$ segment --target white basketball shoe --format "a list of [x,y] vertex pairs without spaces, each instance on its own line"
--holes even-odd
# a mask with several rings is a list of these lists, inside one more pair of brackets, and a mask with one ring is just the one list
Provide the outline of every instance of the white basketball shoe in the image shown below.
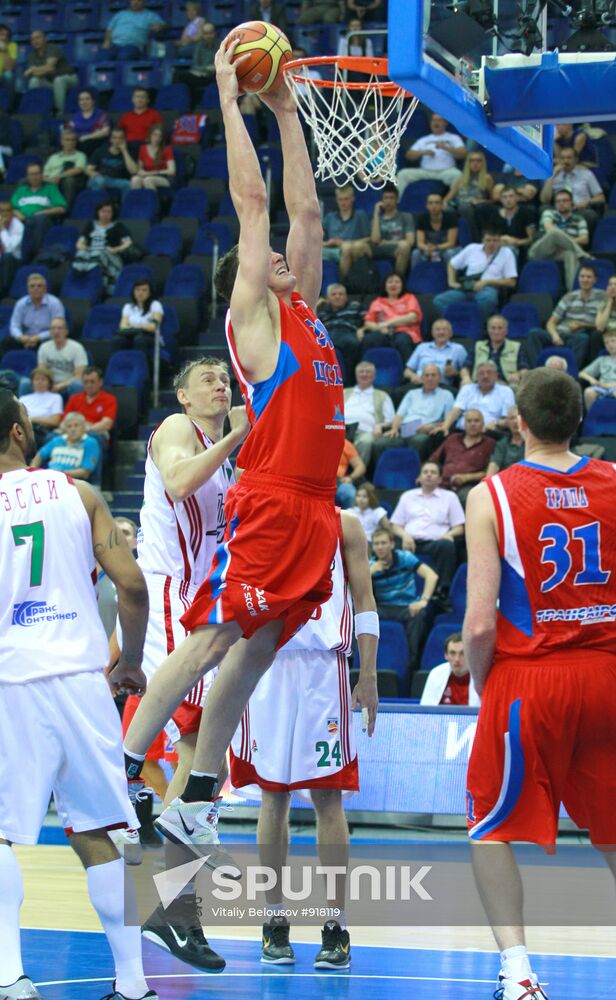
[[0,985],[0,1000],[42,1000],[41,996],[34,984],[27,976],[23,975],[12,984],[7,986]]
[[494,994],[494,1000],[548,1000],[547,995],[539,984],[537,977],[532,973],[529,979],[518,982],[510,978],[506,978],[501,974],[499,977],[499,983],[497,989]]
[[155,826],[162,835],[174,843],[198,847],[212,847],[205,864],[212,870],[225,866],[233,868],[237,874],[229,873],[231,877],[240,878],[240,870],[233,858],[220,844],[217,828],[221,798],[204,802],[185,802],[176,797],[155,821]]

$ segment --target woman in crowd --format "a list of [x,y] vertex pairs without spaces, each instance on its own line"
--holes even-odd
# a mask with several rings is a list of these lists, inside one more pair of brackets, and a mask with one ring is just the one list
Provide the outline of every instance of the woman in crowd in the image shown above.
[[137,174],[131,178],[131,188],[136,189],[143,188],[153,190],[157,188],[168,188],[176,174],[176,167],[172,147],[164,144],[164,134],[162,126],[155,124],[149,129],[147,142],[140,147],[138,157],[139,168]]
[[124,264],[122,255],[132,244],[132,240],[124,225],[114,220],[115,208],[111,200],[105,200],[96,208],[95,219],[87,224],[76,245],[77,252],[72,266],[76,271],[85,272],[99,266],[102,272],[106,294],[112,294],[119,274]]
[[479,150],[472,150],[466,158],[463,170],[462,176],[456,180],[443,200],[443,208],[451,207],[467,222],[472,240],[480,240],[479,220],[476,209],[483,205],[490,206],[494,184],[494,178],[488,173],[485,155]]
[[374,347],[391,347],[396,349],[401,357],[403,364],[406,364],[415,344],[422,340],[420,326],[423,314],[417,298],[406,289],[401,278],[395,274],[390,274],[385,280],[383,294],[371,302],[364,321],[363,352]]
[[156,330],[160,329],[164,313],[162,304],[155,299],[152,286],[148,280],[141,279],[134,284],[131,294],[131,301],[123,306],[119,332],[114,339],[115,346],[119,349],[135,349],[144,351],[148,357],[153,350]]
[[61,422],[64,405],[62,397],[59,393],[52,391],[53,383],[53,375],[46,367],[39,366],[33,369],[30,377],[33,391],[21,396],[20,401],[24,405],[33,425],[37,447],[41,447],[47,435],[54,430],[58,428]]
[[358,487],[355,498],[355,504],[350,511],[359,518],[366,535],[369,544],[373,533],[377,528],[392,530],[386,509],[380,505],[377,489],[370,483],[365,481]]
[[103,110],[97,107],[92,91],[84,89],[78,93],[78,110],[74,114],[66,126],[76,133],[79,148],[88,156],[110,135],[111,125],[109,115]]

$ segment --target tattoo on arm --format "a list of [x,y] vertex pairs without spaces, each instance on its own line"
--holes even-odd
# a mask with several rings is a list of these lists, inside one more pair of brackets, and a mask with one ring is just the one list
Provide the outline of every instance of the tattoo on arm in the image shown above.
[[121,543],[123,536],[121,530],[115,526],[109,533],[107,540],[105,544],[97,543],[94,547],[94,553],[97,558],[99,554],[108,550],[110,551]]

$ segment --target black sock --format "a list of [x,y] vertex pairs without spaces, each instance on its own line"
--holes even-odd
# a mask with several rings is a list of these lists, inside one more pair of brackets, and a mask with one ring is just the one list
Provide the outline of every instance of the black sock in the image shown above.
[[194,775],[192,772],[189,776],[186,787],[180,797],[185,802],[211,801],[216,797],[217,789],[217,780],[216,776],[202,775]]
[[134,780],[139,778],[143,767],[145,758],[138,758],[124,751],[124,758],[126,775],[128,780]]

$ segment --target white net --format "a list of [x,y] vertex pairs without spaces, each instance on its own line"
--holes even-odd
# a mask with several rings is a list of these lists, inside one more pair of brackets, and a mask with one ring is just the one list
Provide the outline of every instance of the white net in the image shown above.
[[334,61],[334,76],[327,86],[310,75],[310,66],[302,66],[285,72],[285,81],[295,96],[301,111],[313,134],[317,157],[316,178],[323,180],[332,179],[338,187],[351,182],[358,190],[380,189],[388,182],[394,182],[398,168],[397,156],[402,136],[418,103],[417,98],[383,80],[378,74],[366,72],[362,87],[348,86],[347,73]]

